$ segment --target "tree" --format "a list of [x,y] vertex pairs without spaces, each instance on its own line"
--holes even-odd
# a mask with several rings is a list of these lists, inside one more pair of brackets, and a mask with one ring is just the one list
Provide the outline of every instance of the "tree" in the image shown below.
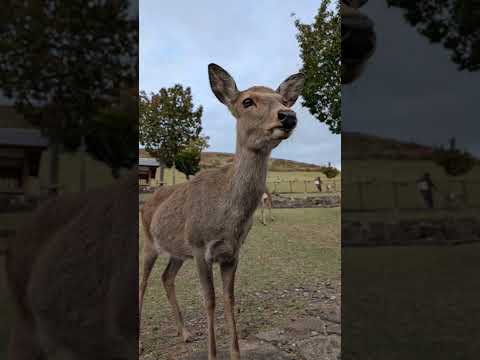
[[443,167],[447,175],[454,176],[464,175],[470,171],[475,165],[477,161],[475,159],[471,154],[466,151],[462,151],[457,148],[455,138],[450,139],[450,145],[448,149],[441,147],[435,149],[433,154],[434,160],[439,166]]
[[[139,108],[140,122],[139,127],[140,143],[145,146],[146,151],[160,162],[161,166],[171,167],[174,166],[176,157],[191,141],[198,138],[202,129],[201,124],[201,119],[203,111],[202,106],[198,106],[195,110],[190,87],[184,89],[182,85],[177,84],[170,88],[161,88],[157,94],[152,93],[148,96],[143,90],[140,94],[140,103]],[[163,184],[163,170],[161,167],[161,181]]]
[[320,7],[313,24],[303,24],[297,18],[295,25],[298,31],[297,38],[301,51],[300,55],[303,62],[302,71],[305,75],[305,83],[302,95],[302,105],[308,108],[311,114],[327,125],[330,131],[335,134],[341,133],[341,49],[340,18],[338,1],[336,11],[327,10],[332,0],[322,0]]
[[444,47],[452,52],[451,57],[452,61],[458,65],[459,70],[475,71],[480,69],[480,4],[474,0],[430,0],[426,1],[406,0],[387,0],[387,5],[401,8],[405,10],[404,16],[407,22],[418,30],[419,33],[425,36],[433,43],[441,43]]
[[196,174],[200,169],[201,152],[208,147],[208,137],[200,137],[193,140],[184,148],[177,154],[175,161],[175,168],[181,172],[185,174],[187,179],[192,175]]
[[328,179],[333,178],[339,175],[340,173],[340,171],[329,163],[328,166],[322,166],[321,171]]
[[[74,151],[83,143],[86,135],[96,127],[97,115],[107,107],[112,98],[118,97],[120,89],[135,88],[136,68],[131,62],[137,55],[137,20],[128,18],[129,0],[118,0],[114,2],[73,0],[69,1],[47,0],[15,2],[14,6],[2,8],[0,35],[0,89],[5,96],[14,100],[15,108],[43,131],[48,138],[53,149],[51,183],[58,183],[58,154],[63,148]],[[95,151],[96,147],[90,147],[88,151]],[[135,122],[135,116],[129,120]]]

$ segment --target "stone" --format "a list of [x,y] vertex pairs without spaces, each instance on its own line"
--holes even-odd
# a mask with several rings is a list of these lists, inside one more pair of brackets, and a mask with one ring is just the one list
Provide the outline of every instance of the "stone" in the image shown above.
[[283,340],[286,340],[286,337],[283,331],[279,329],[275,329],[267,331],[261,332],[255,335],[255,337],[261,340],[268,342],[279,342]]
[[332,334],[341,335],[341,328],[340,324],[334,323],[328,323],[326,327],[326,331],[328,335]]
[[320,333],[323,333],[325,325],[323,321],[319,319],[311,318],[299,320],[290,323],[287,328],[287,331],[292,332],[294,336],[299,337],[305,337],[309,336],[312,331],[316,331]]
[[[291,358],[282,351],[277,348],[273,346],[268,344],[250,343],[241,343],[240,346],[241,352],[241,356],[242,360],[291,360]],[[208,360],[208,353],[205,351],[197,353],[193,354],[187,357],[182,358],[181,360]],[[230,360],[229,351],[219,351],[217,354],[217,360]]]

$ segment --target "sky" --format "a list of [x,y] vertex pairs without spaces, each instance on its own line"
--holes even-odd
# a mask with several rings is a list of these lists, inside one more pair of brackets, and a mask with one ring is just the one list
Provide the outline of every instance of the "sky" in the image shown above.
[[344,130],[364,132],[433,146],[446,144],[450,137],[455,136],[458,146],[480,156],[480,143],[478,139],[480,132],[480,123],[478,119],[480,72],[458,71],[457,66],[450,59],[450,54],[442,45],[430,43],[428,39],[421,35],[403,19],[403,11],[397,8],[388,8],[385,1],[369,1],[361,10],[370,17],[375,24],[377,39],[377,49],[370,60],[362,77],[352,84],[342,88],[342,124]]
[[[256,1],[252,0],[231,2],[215,0],[193,2],[189,0],[166,1],[142,0],[140,4],[140,89],[149,92],[156,92],[163,87],[170,87],[177,83],[191,87],[194,103],[204,107],[202,122],[203,134],[210,137],[209,151],[235,152],[235,121],[224,105],[217,101],[210,88],[207,67],[212,61],[225,68],[234,78],[240,91],[256,84],[275,88],[290,75],[300,71],[301,62],[292,13],[303,22],[312,23],[319,6],[319,1],[273,0]],[[331,134],[326,126],[310,115],[307,109],[302,107],[299,99],[293,109],[297,112],[298,124],[295,133],[272,152],[272,157],[325,165],[329,162],[340,168],[341,136]]]

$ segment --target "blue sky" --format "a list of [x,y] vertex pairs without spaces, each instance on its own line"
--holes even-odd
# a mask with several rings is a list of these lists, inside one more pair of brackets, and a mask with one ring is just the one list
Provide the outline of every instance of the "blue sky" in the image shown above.
[[[319,6],[319,1],[274,0],[231,2],[216,0],[197,2],[186,0],[167,1],[141,0],[140,9],[140,88],[148,92],[179,83],[191,87],[195,104],[204,105],[203,125],[204,134],[210,137],[210,151],[235,152],[235,121],[224,106],[215,98],[209,87],[207,64],[214,62],[225,68],[235,79],[240,90],[255,85],[263,85],[275,88],[288,76],[299,71],[301,62],[292,13],[303,22],[312,22]],[[298,115],[299,125],[294,135],[274,150],[271,156],[319,164],[331,163],[340,167],[341,136],[331,134],[325,125],[318,122],[298,101],[294,108]]]

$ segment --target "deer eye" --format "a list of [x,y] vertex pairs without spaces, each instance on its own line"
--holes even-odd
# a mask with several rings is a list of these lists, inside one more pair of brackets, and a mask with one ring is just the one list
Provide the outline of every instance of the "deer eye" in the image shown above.
[[242,103],[245,109],[246,108],[247,108],[253,105],[254,105],[254,101],[250,98],[247,98],[243,100]]

